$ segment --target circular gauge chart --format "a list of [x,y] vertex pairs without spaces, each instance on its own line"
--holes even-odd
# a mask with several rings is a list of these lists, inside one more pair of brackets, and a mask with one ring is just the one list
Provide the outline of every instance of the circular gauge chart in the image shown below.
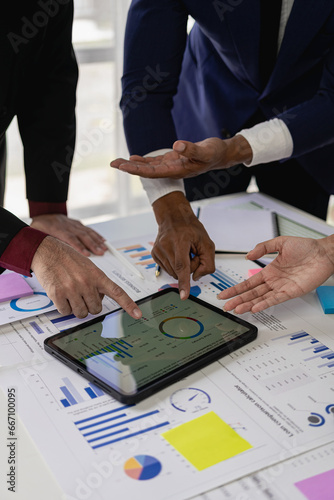
[[325,418],[321,415],[317,413],[313,413],[313,411],[308,418],[309,425],[315,427],[319,427],[325,424]]
[[180,389],[173,393],[170,398],[171,405],[176,409],[183,412],[194,412],[206,409],[210,405],[211,401],[210,395],[204,391],[200,389],[190,387],[188,388]]
[[196,337],[203,333],[204,329],[204,325],[199,321],[193,318],[189,317],[179,316],[168,318],[163,321],[159,324],[159,328],[161,332],[168,337],[178,339],[188,339]]
[[331,404],[326,407],[326,411],[328,414],[332,414],[334,417],[334,404]]
[[46,293],[42,292],[34,292],[33,296],[26,297],[15,299],[10,302],[10,307],[14,310],[20,312],[30,312],[39,311],[47,308],[53,305],[53,302],[49,298]]
[[152,479],[157,476],[160,472],[162,468],[161,463],[155,458],[151,456],[147,455],[137,455],[127,460],[124,465],[124,470],[127,475],[133,479],[138,480],[147,480]]

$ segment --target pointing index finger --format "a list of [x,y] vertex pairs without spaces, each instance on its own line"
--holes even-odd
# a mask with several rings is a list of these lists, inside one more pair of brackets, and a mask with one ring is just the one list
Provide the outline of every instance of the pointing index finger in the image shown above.
[[135,319],[139,319],[142,317],[142,313],[137,305],[126,293],[123,289],[106,277],[105,281],[99,289],[99,292],[104,294],[115,300],[129,315]]

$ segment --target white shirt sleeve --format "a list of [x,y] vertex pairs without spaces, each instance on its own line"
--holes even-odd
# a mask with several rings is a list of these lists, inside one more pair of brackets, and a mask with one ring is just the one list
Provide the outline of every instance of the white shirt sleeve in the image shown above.
[[[152,204],[158,199],[174,191],[181,191],[184,195],[185,192],[183,180],[178,180],[165,178],[161,179],[155,179],[141,178],[142,184],[147,194],[150,203]],[[173,151],[172,149],[161,149],[149,153],[144,156],[147,157],[152,157],[164,154],[168,152]]]
[[[237,135],[242,135],[249,143],[252,149],[253,157],[251,163],[244,163],[249,167],[260,164],[279,160],[290,157],[293,151],[293,140],[288,128],[282,120],[275,118],[264,122],[260,123],[249,129],[243,129]],[[182,180],[166,179],[154,179],[140,178],[147,195],[150,203],[152,204],[158,199],[174,191],[180,191],[185,194],[184,184]],[[152,157],[165,154],[173,149],[161,149],[149,153],[144,157]]]
[[253,155],[252,161],[248,163],[244,164],[249,167],[260,164],[276,161],[290,157],[293,151],[293,140],[289,130],[285,123],[281,119],[275,118],[264,122],[260,123],[249,129],[242,129],[237,135],[242,135],[249,143],[252,149]]

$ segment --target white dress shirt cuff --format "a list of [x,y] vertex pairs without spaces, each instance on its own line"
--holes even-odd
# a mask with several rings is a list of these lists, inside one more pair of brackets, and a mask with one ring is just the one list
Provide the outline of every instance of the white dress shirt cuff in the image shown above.
[[290,157],[293,151],[293,140],[289,130],[285,123],[281,119],[275,118],[264,122],[260,123],[249,129],[242,129],[237,135],[242,135],[249,143],[252,149],[253,155],[252,161],[244,164],[249,167],[256,165],[281,160]]
[[[147,194],[149,201],[151,205],[158,199],[172,192],[177,191],[181,191],[185,194],[184,184],[182,180],[177,180],[165,178],[159,179],[155,179],[141,178],[142,184]],[[168,148],[169,149],[162,149],[151,152],[145,155],[145,157],[153,157],[164,154],[173,150]]]

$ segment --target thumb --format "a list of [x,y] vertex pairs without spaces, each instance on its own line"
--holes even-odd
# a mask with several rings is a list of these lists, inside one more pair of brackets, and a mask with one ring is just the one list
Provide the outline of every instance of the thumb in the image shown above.
[[181,141],[179,140],[173,143],[173,150],[178,153],[192,160],[201,161],[207,161],[207,155],[204,146],[199,146],[191,142],[187,141]]
[[264,242],[262,242],[256,245],[254,249],[249,252],[245,257],[249,260],[254,260],[259,258],[269,253],[280,252],[282,247],[282,237],[278,237],[271,240],[268,240]]

